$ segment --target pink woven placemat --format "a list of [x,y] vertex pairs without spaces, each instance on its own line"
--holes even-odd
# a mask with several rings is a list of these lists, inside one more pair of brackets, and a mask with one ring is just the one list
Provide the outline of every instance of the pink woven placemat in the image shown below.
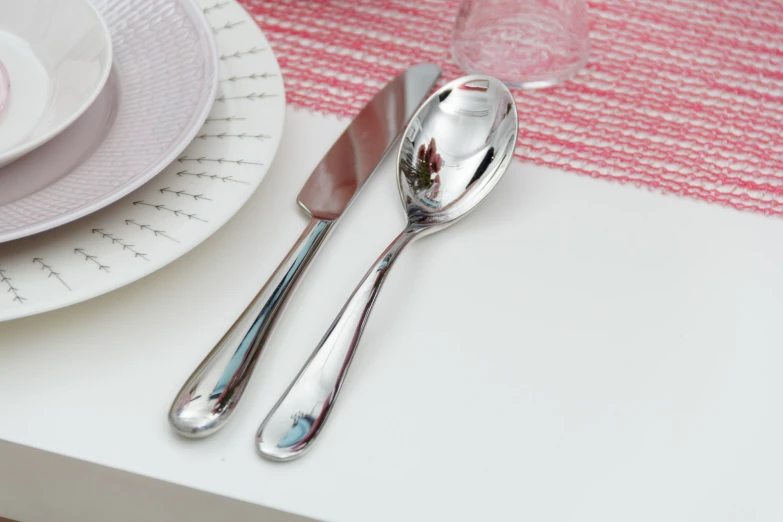
[[[520,159],[596,177],[611,179],[768,214],[783,214],[783,2],[777,0],[597,0],[590,2],[592,52],[587,67],[574,80],[552,89],[515,93],[521,118],[517,155]],[[457,4],[454,0],[377,1],[367,0],[240,0],[265,32],[273,46],[284,74],[288,100],[296,106],[351,118],[384,83],[409,64],[432,61],[444,67],[444,81],[463,74],[450,57],[449,45]]]

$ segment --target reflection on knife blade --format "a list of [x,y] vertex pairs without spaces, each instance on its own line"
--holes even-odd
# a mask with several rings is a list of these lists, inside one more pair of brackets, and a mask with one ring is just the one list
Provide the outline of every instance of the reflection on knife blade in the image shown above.
[[391,147],[409,119],[431,87],[440,70],[437,66],[425,64],[412,67],[392,81],[365,106],[324,157],[303,187],[298,197],[298,203],[314,217],[330,220],[340,216]]

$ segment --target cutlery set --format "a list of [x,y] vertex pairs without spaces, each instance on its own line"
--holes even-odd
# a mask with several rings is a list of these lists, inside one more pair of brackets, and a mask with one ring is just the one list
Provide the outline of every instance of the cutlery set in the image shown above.
[[420,65],[411,68],[394,79],[371,100],[339,138],[313,172],[298,195],[297,202],[311,217],[309,224],[285,259],[247,308],[185,384],[173,404],[170,414],[171,423],[178,432],[191,437],[204,437],[219,429],[232,413],[244,390],[260,353],[280,311],[331,229],[396,140],[401,129],[430,90],[441,73],[435,65]]
[[397,167],[398,187],[408,224],[365,275],[294,381],[262,422],[255,438],[260,455],[274,461],[287,461],[301,456],[314,442],[332,410],[371,311],[391,266],[405,247],[414,240],[446,228],[474,209],[499,181],[513,157],[518,131],[518,116],[513,98],[504,84],[488,76],[472,75],[450,82],[419,105],[441,74],[437,65],[415,65],[394,79],[363,109],[320,162],[303,187],[296,201],[312,218],[297,242],[244,312],[184,384],[169,410],[169,421],[176,432],[187,437],[205,437],[219,430],[235,411],[281,309],[333,227],[379,163],[397,141],[406,122],[399,144]]

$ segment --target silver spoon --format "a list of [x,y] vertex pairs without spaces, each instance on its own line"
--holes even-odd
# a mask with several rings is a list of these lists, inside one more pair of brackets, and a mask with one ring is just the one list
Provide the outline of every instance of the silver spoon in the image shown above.
[[297,377],[259,427],[256,438],[259,452],[268,459],[283,461],[299,457],[315,440],[333,407],[366,323],[385,278],[398,255],[412,240],[443,229],[457,221],[478,205],[497,183],[513,158],[518,130],[518,116],[513,98],[502,82],[490,77],[474,75],[455,80],[434,93],[413,116],[404,134],[398,156],[398,188],[409,219],[406,227],[384,252],[362,280]]

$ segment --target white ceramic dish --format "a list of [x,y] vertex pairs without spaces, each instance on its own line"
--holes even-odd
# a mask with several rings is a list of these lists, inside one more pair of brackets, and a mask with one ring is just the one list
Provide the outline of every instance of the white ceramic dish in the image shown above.
[[114,56],[112,70],[106,85],[90,108],[66,130],[57,137],[15,162],[0,169],[0,242],[31,235],[63,224],[98,210],[128,194],[156,175],[181,153],[197,133],[214,102],[218,76],[218,56],[212,29],[199,8],[190,0],[91,0],[108,25],[113,42]]
[[92,4],[86,0],[2,0],[0,4],[0,58],[7,70],[11,88],[0,115],[0,166],[6,165],[53,138],[74,122],[93,102],[105,84],[111,70],[112,48],[109,30]]
[[220,56],[220,81],[216,100],[200,131],[187,148],[156,177],[124,198],[82,219],[40,234],[0,244],[0,321],[38,313],[76,303],[130,283],[172,262],[209,237],[242,207],[263,179],[279,145],[285,113],[285,99],[281,72],[267,41],[249,15],[233,0],[198,0],[215,34]]

